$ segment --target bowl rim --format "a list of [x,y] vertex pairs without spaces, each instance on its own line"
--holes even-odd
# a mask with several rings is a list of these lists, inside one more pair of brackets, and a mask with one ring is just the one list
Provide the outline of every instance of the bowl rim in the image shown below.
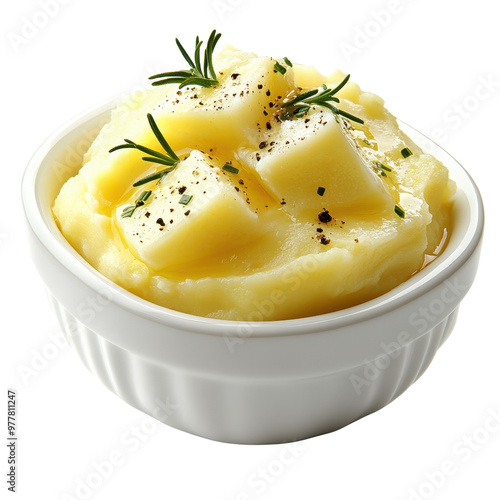
[[64,238],[54,223],[58,235],[47,224],[40,210],[39,190],[40,168],[49,152],[58,146],[65,136],[115,108],[122,98],[114,98],[99,104],[69,120],[53,132],[40,146],[29,161],[22,178],[21,193],[25,217],[32,232],[44,247],[73,275],[98,294],[106,290],[107,298],[122,308],[151,321],[181,330],[220,336],[239,336],[250,329],[252,337],[286,336],[335,330],[351,324],[366,321],[385,314],[410,302],[447,280],[471,257],[481,240],[484,224],[484,208],[480,193],[471,176],[459,162],[439,145],[403,121],[397,120],[404,131],[420,146],[414,135],[451,160],[453,166],[447,165],[451,173],[457,174],[460,179],[450,176],[457,184],[457,188],[466,195],[469,206],[469,221],[463,237],[447,255],[441,255],[423,269],[398,286],[378,297],[354,306],[333,312],[296,319],[255,321],[225,320],[203,317],[181,312],[158,305],[141,298],[119,286],[101,274],[79,255]]

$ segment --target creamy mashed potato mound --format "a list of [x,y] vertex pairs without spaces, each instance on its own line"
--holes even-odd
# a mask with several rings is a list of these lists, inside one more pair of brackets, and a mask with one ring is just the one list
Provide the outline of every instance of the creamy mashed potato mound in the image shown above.
[[[302,66],[225,47],[214,59],[219,85],[209,87],[168,85],[153,87],[122,101],[87,152],[80,171],[63,185],[52,210],[65,239],[97,270],[123,288],[151,302],[186,313],[220,319],[254,321],[290,319],[324,313],[355,305],[387,292],[417,272],[442,250],[450,224],[450,209],[455,188],[444,165],[420,149],[402,131],[380,97],[362,90],[350,80],[337,94],[338,108],[363,120],[363,124],[334,114],[329,108],[313,105],[304,116],[286,116],[283,104],[311,88],[335,88],[346,76],[338,70],[326,78],[312,67]],[[166,166],[142,160],[146,155],[134,148],[108,152],[126,138],[157,151],[163,151],[146,117],[149,112],[181,162],[163,178],[134,188],[134,182],[162,169]],[[146,189],[152,193],[128,218],[122,215]],[[276,71],[277,60],[287,72]]]

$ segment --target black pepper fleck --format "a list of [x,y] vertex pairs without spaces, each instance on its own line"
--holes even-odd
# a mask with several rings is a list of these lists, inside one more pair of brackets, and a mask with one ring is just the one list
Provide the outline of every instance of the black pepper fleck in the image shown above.
[[259,145],[259,149],[263,149],[267,146],[267,142],[266,141],[262,141]]
[[165,224],[162,218],[158,218],[156,221],[156,223],[163,227],[164,225],[165,227]]
[[318,218],[320,222],[325,223],[331,222],[332,220],[332,216],[330,215],[328,210],[324,209],[323,210],[323,211],[318,214]]

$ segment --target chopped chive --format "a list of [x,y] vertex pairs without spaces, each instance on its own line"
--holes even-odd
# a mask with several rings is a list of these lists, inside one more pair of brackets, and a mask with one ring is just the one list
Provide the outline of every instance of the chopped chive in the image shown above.
[[189,204],[193,197],[193,195],[189,195],[183,194],[179,201],[179,204],[185,205]]
[[286,57],[283,58],[283,59],[286,64],[290,67],[293,67],[293,65],[290,60]]
[[380,169],[384,170],[388,172],[392,172],[392,169],[388,167],[382,163],[378,161],[373,161],[374,166]]
[[277,61],[276,61],[274,65],[274,70],[277,71],[283,75],[286,73],[287,69],[283,66]]
[[319,196],[323,196],[326,190],[326,188],[322,187],[318,187],[317,192],[317,193]]
[[407,158],[413,154],[411,150],[407,147],[406,147],[401,150],[402,157],[406,159]]
[[226,163],[221,169],[231,173],[236,174],[240,173],[239,172],[239,169],[235,167],[234,167],[228,163]]
[[395,205],[394,210],[394,211],[399,217],[404,219],[405,217],[405,212],[399,205]]

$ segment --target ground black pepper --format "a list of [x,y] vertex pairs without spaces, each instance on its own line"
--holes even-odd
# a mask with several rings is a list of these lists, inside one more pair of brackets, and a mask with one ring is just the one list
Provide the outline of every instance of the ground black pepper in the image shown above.
[[332,216],[330,215],[328,210],[324,209],[323,210],[323,211],[318,214],[318,218],[320,222],[325,223],[331,222],[332,220]]

